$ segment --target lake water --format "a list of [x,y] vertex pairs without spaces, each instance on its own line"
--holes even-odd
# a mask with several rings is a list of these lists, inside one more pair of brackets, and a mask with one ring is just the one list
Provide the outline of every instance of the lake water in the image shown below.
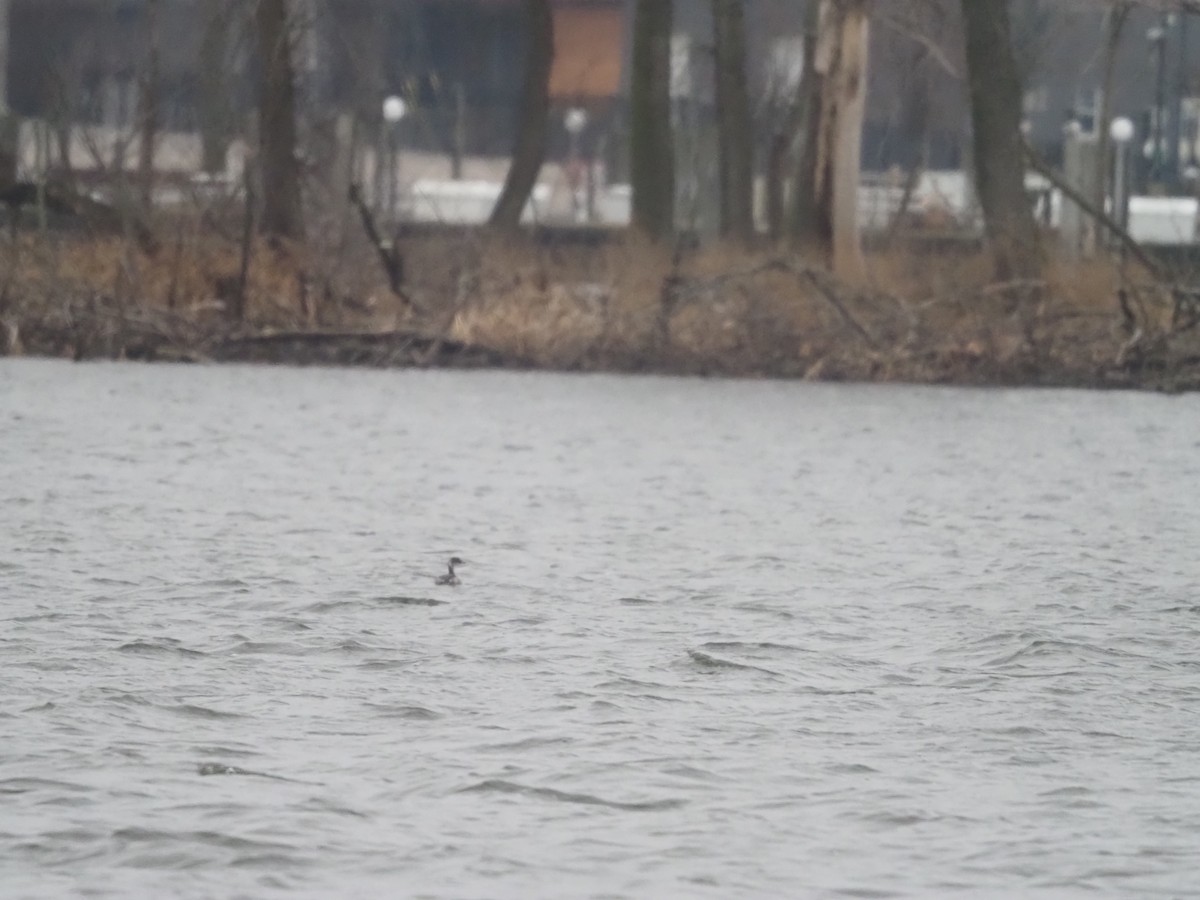
[[[0,895],[7,897],[949,897],[1198,896],[1200,883],[1200,398],[1137,394],[958,390],[529,374],[147,366],[0,359]],[[458,588],[433,585],[451,553],[466,558]]]

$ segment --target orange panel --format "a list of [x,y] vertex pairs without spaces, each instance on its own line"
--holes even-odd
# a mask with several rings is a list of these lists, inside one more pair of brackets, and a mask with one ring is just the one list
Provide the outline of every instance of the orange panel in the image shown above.
[[554,9],[555,37],[555,58],[550,81],[550,95],[556,99],[610,98],[619,92],[622,60],[623,24],[620,8],[568,8]]

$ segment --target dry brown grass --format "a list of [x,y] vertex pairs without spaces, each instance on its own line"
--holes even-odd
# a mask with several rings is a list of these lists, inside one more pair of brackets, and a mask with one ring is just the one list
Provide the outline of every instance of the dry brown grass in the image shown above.
[[81,323],[105,320],[98,353],[126,352],[120,332],[132,322],[174,344],[197,345],[215,333],[279,330],[417,331],[492,349],[514,360],[552,368],[646,370],[881,380],[1086,383],[1105,380],[1097,372],[1128,371],[1132,360],[1143,366],[1148,349],[1165,359],[1200,359],[1193,330],[1177,329],[1170,293],[1159,285],[1133,291],[1124,313],[1115,298],[1128,278],[1108,259],[1080,263],[1052,260],[1040,285],[991,285],[987,260],[978,252],[917,253],[893,250],[870,255],[870,284],[844,286],[786,254],[717,245],[679,255],[629,238],[588,247],[552,247],[477,233],[409,239],[402,245],[415,312],[388,290],[372,248],[342,237],[301,248],[256,241],[247,283],[245,321],[233,324],[225,315],[242,260],[238,242],[195,220],[166,222],[155,253],[127,238],[52,234],[27,236],[0,244],[0,309],[12,351],[79,353]]

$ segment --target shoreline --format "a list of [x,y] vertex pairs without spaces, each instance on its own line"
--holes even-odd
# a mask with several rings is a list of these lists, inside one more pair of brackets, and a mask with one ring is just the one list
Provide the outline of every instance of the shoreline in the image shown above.
[[914,353],[899,359],[866,359],[850,354],[841,358],[793,359],[780,361],[774,366],[724,365],[721,360],[692,358],[678,353],[611,360],[591,358],[564,365],[550,365],[482,345],[416,331],[337,331],[265,329],[257,332],[210,333],[197,341],[180,342],[134,329],[126,333],[109,327],[101,340],[68,327],[50,335],[42,330],[33,349],[20,344],[13,353],[11,325],[0,357],[196,365],[245,365],[334,368],[505,371],[577,374],[644,375],[685,378],[1006,389],[1063,389],[1105,391],[1136,391],[1176,394],[1200,391],[1200,358],[1181,359],[1172,367],[1162,360],[1084,370],[1019,354],[1003,360],[983,352]]
[[986,259],[968,254],[879,253],[871,257],[872,283],[849,286],[799,257],[718,245],[683,258],[632,241],[598,247],[544,248],[528,240],[471,235],[469,239],[413,238],[399,247],[409,278],[400,291],[384,281],[373,249],[362,246],[326,261],[303,247],[263,243],[238,251],[216,237],[150,250],[120,238],[28,237],[6,247],[11,268],[0,288],[0,355],[219,364],[225,362],[338,367],[487,369],[1009,388],[1039,387],[1174,393],[1200,391],[1200,301],[1192,291],[1159,281],[1135,282],[1111,261],[1053,262],[1039,282],[991,283]]

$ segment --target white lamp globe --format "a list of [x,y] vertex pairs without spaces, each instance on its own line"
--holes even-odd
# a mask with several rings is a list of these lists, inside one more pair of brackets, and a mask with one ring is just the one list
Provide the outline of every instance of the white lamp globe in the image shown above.
[[571,108],[566,113],[564,117],[564,124],[567,131],[571,134],[576,135],[580,134],[587,125],[588,121],[588,115],[586,111],[580,108]]
[[1116,143],[1121,144],[1127,143],[1133,139],[1135,131],[1133,122],[1128,118],[1124,117],[1120,117],[1113,120],[1110,127],[1110,136]]
[[385,121],[392,124],[398,123],[404,118],[407,112],[407,104],[403,98],[395,95],[390,95],[383,102],[382,114]]

